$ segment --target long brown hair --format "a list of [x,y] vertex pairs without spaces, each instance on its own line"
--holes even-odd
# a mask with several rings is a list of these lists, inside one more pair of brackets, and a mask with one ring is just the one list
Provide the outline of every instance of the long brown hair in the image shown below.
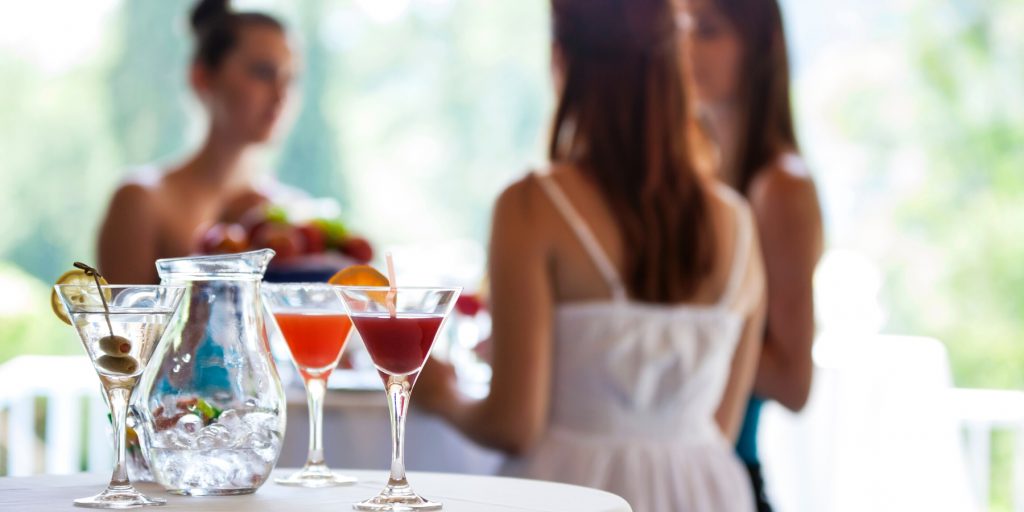
[[555,39],[564,64],[564,81],[552,127],[549,159],[576,164],[595,182],[614,213],[627,248],[624,281],[633,297],[649,302],[672,303],[692,297],[702,277],[711,272],[714,258],[714,243],[703,185],[697,167],[698,135],[688,94],[690,88],[680,56],[684,39],[680,37],[672,0],[552,0]]
[[738,174],[737,189],[745,194],[757,173],[764,169],[786,149],[798,150],[798,146],[794,125],[790,95],[789,66],[783,20],[780,7],[776,0],[712,0],[715,9],[722,14],[735,29],[741,41],[743,57],[740,64],[740,110],[743,114],[739,145]]

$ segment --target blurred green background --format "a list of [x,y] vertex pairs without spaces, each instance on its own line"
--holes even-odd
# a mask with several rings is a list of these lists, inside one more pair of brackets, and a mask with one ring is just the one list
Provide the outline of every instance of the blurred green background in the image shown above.
[[[958,387],[1024,387],[1024,100],[1024,3],[1016,0],[785,0],[800,134],[823,197],[830,248],[855,252],[873,265],[884,279],[879,298],[886,332],[934,336],[948,346]],[[236,1],[238,8],[264,8],[285,18],[305,61],[300,80],[302,102],[293,131],[268,157],[281,179],[317,196],[337,197],[350,224],[381,245],[461,238],[485,241],[491,200],[507,182],[543,160],[542,143],[552,99],[548,67],[549,24],[546,1],[402,0]],[[0,30],[0,362],[22,353],[79,353],[73,333],[51,317],[47,286],[75,260],[93,259],[96,229],[113,188],[135,166],[181,160],[201,138],[204,123],[185,82],[191,46],[185,19],[191,1],[43,0],[7,4]],[[1010,484],[993,480],[995,510],[1006,503]],[[996,474],[1008,470],[1005,441],[996,439]]]

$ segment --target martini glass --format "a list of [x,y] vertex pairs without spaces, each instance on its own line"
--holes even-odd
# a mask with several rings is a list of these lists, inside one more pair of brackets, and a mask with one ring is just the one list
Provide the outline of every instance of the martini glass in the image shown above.
[[73,500],[76,506],[92,508],[110,508],[117,509],[166,504],[165,500],[148,497],[138,492],[129,481],[125,463],[126,416],[130,396],[172,316],[177,309],[185,289],[183,286],[120,285],[56,285],[56,290],[75,327],[99,377],[112,414],[115,461],[111,480],[106,490],[95,496]]
[[377,497],[353,505],[353,509],[367,511],[392,511],[441,510],[442,504],[429,501],[415,494],[407,481],[404,462],[404,432],[406,415],[412,389],[445,320],[448,316],[460,292],[460,288],[369,287],[335,286],[343,300],[352,320],[385,384],[391,420],[392,442],[392,457],[389,482]]
[[274,284],[265,283],[262,288],[264,300],[273,315],[290,351],[306,387],[310,419],[309,449],[306,463],[302,470],[287,477],[275,479],[278,484],[304,487],[325,487],[356,483],[356,478],[333,473],[325,464],[322,436],[323,404],[327,381],[331,373],[337,366],[348,338],[352,326],[343,303],[330,285],[323,283]]

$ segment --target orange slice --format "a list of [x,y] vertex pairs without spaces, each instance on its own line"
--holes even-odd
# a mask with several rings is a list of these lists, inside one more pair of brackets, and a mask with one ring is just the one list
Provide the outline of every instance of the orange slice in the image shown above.
[[[81,286],[81,292],[68,297],[73,303],[85,305],[95,302],[95,306],[101,304],[94,278],[86,274],[84,270],[74,269],[64,273],[58,278],[54,285],[70,285]],[[71,319],[56,290],[51,290],[51,307],[54,313],[59,319],[67,324],[72,325]],[[100,276],[99,281],[101,285],[108,285],[107,281]],[[109,292],[105,292],[105,299],[110,300]]]
[[[367,265],[352,265],[336,273],[329,281],[330,285],[353,286],[384,287],[391,286],[388,278],[372,267]],[[384,305],[388,304],[388,292],[369,292],[367,295],[374,301],[380,304]]]
[[372,267],[367,265],[352,265],[338,272],[330,278],[329,284],[333,285],[354,286],[385,287],[391,286],[388,278]]

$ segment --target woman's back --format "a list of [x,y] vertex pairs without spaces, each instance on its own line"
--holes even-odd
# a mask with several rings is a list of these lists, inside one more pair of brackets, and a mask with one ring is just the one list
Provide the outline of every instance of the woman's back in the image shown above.
[[752,500],[746,490],[744,474],[716,420],[745,320],[758,301],[762,284],[753,225],[747,207],[736,194],[722,187],[709,186],[707,191],[719,254],[710,275],[698,284],[693,301],[682,304],[652,304],[631,300],[621,277],[622,261],[629,256],[619,240],[616,225],[601,197],[576,168],[558,168],[550,175],[533,175],[522,183],[523,191],[534,210],[540,237],[551,241],[551,277],[555,302],[549,425],[541,441],[531,452],[509,464],[508,473],[604,488],[626,497],[636,510],[659,511],[712,510],[747,510]]
[[[555,299],[558,303],[609,300],[612,294],[604,278],[563,213],[553,201],[536,175],[532,175],[521,183],[523,197],[533,205],[531,213],[538,228],[546,231],[540,235],[550,240],[552,258]],[[569,165],[557,165],[552,167],[547,179],[552,180],[574,209],[584,221],[617,274],[621,277],[627,256],[618,224],[612,211],[596,186],[577,167]],[[724,291],[735,252],[737,213],[734,203],[715,186],[708,183],[706,194],[711,211],[709,230],[715,234],[715,259],[712,272],[697,286],[693,297],[685,302],[697,305],[712,305],[719,299]]]

